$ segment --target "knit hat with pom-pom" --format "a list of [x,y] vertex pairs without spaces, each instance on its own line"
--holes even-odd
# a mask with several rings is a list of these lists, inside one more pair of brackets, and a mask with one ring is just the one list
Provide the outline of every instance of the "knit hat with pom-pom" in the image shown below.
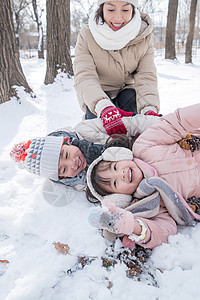
[[24,142],[14,145],[10,153],[11,158],[16,162],[19,163],[19,166],[24,167],[30,172],[36,175],[52,179],[58,181],[58,167],[59,159],[61,148],[63,144],[64,139],[60,135],[59,137],[55,136],[48,136],[46,137],[37,138],[27,141],[29,142]]

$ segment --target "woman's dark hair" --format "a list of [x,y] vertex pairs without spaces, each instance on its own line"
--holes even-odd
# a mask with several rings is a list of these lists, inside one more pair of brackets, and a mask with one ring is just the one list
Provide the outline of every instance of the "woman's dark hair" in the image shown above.
[[[103,5],[102,3],[96,11],[94,19],[96,22],[96,24],[99,24],[100,21],[102,26],[103,25],[105,21],[104,19],[103,12],[103,8],[104,2]],[[132,11],[132,18],[134,17],[135,13],[135,9],[134,5],[131,4],[133,10]]]
[[103,15],[103,5],[105,4],[101,4],[97,10],[96,11],[94,19],[96,22],[96,24],[98,24],[101,18],[101,24],[104,24],[105,21]]
[[[92,184],[94,189],[99,195],[104,196],[111,194],[113,194],[104,190],[99,183],[102,183],[106,185],[109,185],[110,181],[110,179],[103,178],[97,174],[97,171],[104,171],[111,167],[110,166],[112,162],[102,161],[100,161],[100,162],[96,164],[92,170],[91,174],[91,178]],[[133,141],[133,140],[129,138],[125,135],[116,134],[111,136],[110,136],[106,142],[105,147],[106,149],[110,147],[122,147],[130,149],[132,149]],[[87,186],[86,191],[86,197],[88,201],[96,204],[101,202],[95,197],[94,196]]]

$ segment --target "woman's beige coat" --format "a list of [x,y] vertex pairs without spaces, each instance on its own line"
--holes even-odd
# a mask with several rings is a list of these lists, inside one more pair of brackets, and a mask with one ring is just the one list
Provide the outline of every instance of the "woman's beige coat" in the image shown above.
[[[62,130],[68,132],[76,132],[77,135],[80,140],[84,139],[90,142],[91,142],[99,144],[105,144],[109,136],[106,131],[100,118],[96,118],[94,119],[88,120],[84,120],[77,124],[74,128],[67,126],[58,130],[58,131]],[[123,117],[122,119],[124,124],[127,131],[127,132],[126,136],[130,137],[130,138],[142,133],[148,128],[159,120],[159,118],[154,116],[149,116],[137,114],[138,115],[136,115],[132,117]]]
[[86,104],[95,115],[95,107],[99,100],[106,99],[110,100],[104,91],[119,91],[125,88],[135,88],[136,92],[138,114],[146,106],[152,106],[156,107],[158,111],[160,106],[157,85],[156,69],[154,63],[154,37],[152,31],[153,28],[151,20],[147,14],[141,13],[142,22],[141,29],[137,37],[120,50],[116,50],[112,51],[104,50],[96,43],[90,31],[88,26],[86,26],[80,31],[75,49],[74,72],[75,87],[81,108],[86,111]]

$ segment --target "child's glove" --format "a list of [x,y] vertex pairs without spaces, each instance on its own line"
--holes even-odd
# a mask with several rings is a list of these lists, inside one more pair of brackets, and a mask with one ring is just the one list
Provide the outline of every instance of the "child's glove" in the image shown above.
[[163,114],[158,114],[151,110],[150,110],[146,112],[145,115],[149,115],[161,117],[162,115]]
[[101,119],[103,123],[104,128],[105,128],[108,135],[117,134],[126,134],[127,132],[127,131],[121,118],[123,116],[130,116],[131,113],[133,116],[133,113],[126,112],[115,107],[111,106],[109,106],[104,109],[101,114]]
[[129,238],[126,234],[123,238],[122,243],[124,248],[128,248],[132,250],[135,248],[135,242],[130,239]]
[[117,207],[108,200],[106,199],[102,202],[103,206],[104,207],[97,207],[92,209],[89,215],[89,222],[91,225],[96,227],[100,229],[105,229],[109,231],[110,232],[117,234],[129,234],[133,233],[134,229],[134,217],[132,213],[123,209]]

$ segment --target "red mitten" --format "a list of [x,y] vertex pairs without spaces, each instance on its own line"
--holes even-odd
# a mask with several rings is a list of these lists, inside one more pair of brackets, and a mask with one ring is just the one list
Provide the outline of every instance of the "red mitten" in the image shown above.
[[121,115],[121,117],[131,117],[137,114],[134,113],[132,112],[129,112],[122,110],[118,108],[117,108],[119,111]]
[[118,108],[111,106],[104,109],[101,114],[101,119],[103,123],[104,128],[105,128],[108,135],[117,134],[126,134],[127,132],[127,131],[122,121],[121,116],[122,116]]
[[151,111],[147,111],[145,114],[145,115],[149,115],[161,117],[163,115],[159,114],[155,113],[156,112],[149,110]]

